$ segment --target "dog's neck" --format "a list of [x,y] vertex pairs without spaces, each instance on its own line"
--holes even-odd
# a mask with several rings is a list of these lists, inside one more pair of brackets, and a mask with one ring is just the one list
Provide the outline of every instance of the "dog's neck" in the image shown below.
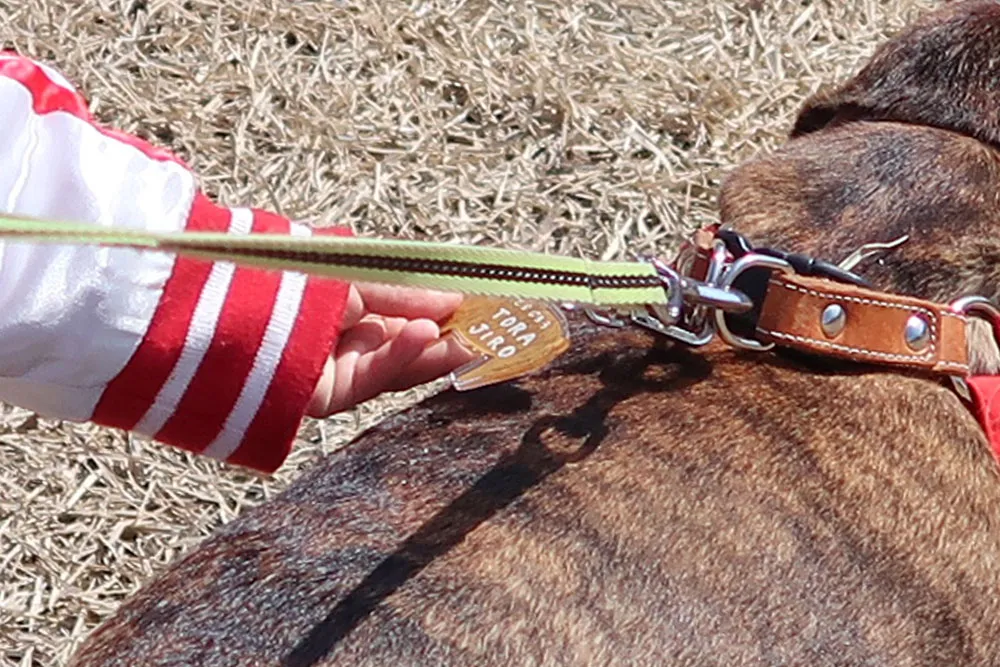
[[802,136],[834,125],[863,119],[910,123],[952,131],[1000,149],[1000,71],[1000,4],[993,0],[973,0],[952,3],[921,18],[879,47],[867,65],[844,85],[819,93],[807,102],[799,116],[792,133],[793,137]]

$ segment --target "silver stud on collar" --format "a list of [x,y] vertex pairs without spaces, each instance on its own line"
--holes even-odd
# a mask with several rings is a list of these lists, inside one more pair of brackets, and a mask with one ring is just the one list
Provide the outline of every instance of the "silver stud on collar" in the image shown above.
[[910,349],[916,352],[924,351],[930,343],[930,327],[925,317],[919,314],[913,314],[907,320],[904,333],[905,342]]
[[835,337],[842,332],[846,324],[847,315],[845,310],[840,304],[830,304],[822,311],[821,318],[821,327],[825,335],[830,338]]

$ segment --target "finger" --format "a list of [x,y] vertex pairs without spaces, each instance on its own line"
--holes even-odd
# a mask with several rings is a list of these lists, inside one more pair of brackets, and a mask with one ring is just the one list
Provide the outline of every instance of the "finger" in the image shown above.
[[405,324],[394,338],[389,339],[377,348],[358,354],[349,354],[336,360],[334,387],[328,408],[330,413],[344,410],[394,388],[398,384],[397,377],[401,368],[406,368],[419,357],[428,344],[438,339],[440,331],[436,323],[428,320],[414,320]]
[[361,354],[377,348],[388,340],[385,323],[381,318],[366,318],[357,323],[352,327],[344,331],[337,345],[335,356],[339,357],[350,354]]
[[[362,354],[369,352],[396,338],[407,324],[409,322],[404,318],[389,318],[373,315],[366,315],[362,320],[343,333],[337,347],[336,356],[353,353]],[[434,334],[435,338],[440,334]]]
[[462,302],[463,297],[460,293],[443,292],[414,288],[376,284],[359,283],[355,286],[363,302],[365,312],[410,319],[426,319],[441,322],[452,315]]
[[417,357],[410,362],[403,371],[397,374],[386,391],[400,391],[432,381],[444,376],[475,359],[477,355],[464,346],[452,336],[446,335],[425,347]]
[[346,331],[355,326],[365,314],[365,305],[364,300],[356,285],[352,284],[349,287],[348,296],[341,325],[342,330]]
[[[365,387],[356,388],[358,377],[364,371],[358,369],[365,355],[369,355],[388,345],[392,341],[400,337],[409,322],[403,318],[381,318],[377,316],[367,316],[350,330],[344,333],[333,356],[325,364],[323,373],[307,407],[307,415],[322,418],[337,411],[331,407],[335,405],[345,409],[358,402],[354,395],[371,392]],[[403,355],[395,361],[402,363],[416,355],[429,342],[439,338],[440,331],[436,323],[426,320],[414,324],[401,343],[397,343],[394,353],[387,346],[386,353]],[[387,383],[398,369],[391,369],[382,380]],[[414,351],[408,351],[405,345],[409,341],[418,348]],[[415,336],[418,340],[412,343]]]
[[[379,346],[379,350],[366,351],[370,358],[385,354],[385,359],[372,358],[364,362],[364,353],[355,352],[328,359],[321,378],[307,408],[309,417],[323,418],[387,391],[403,391],[443,376],[470,361],[477,356],[451,336],[438,338],[439,330],[434,322],[416,321],[405,334],[402,330],[396,340]],[[407,358],[411,359],[402,372],[391,368],[386,372],[380,372],[379,365],[397,364]]]
[[322,418],[329,416],[328,407],[331,401],[335,386],[336,372],[336,364],[333,357],[327,357],[322,374],[312,395],[306,409],[306,413],[309,417]]

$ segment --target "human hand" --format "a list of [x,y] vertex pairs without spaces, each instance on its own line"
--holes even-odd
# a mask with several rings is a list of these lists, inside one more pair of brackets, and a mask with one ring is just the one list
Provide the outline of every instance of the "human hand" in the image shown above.
[[442,336],[439,325],[449,318],[462,302],[462,295],[386,285],[352,284],[344,316],[343,330],[335,351],[328,360],[307,410],[308,416],[320,418],[348,409],[385,392],[405,390],[443,376],[473,359],[475,355],[450,336]]

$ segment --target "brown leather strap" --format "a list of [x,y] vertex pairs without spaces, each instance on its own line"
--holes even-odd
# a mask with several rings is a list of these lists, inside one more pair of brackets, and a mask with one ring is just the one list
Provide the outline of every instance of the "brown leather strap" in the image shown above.
[[[966,331],[967,317],[951,310],[945,305],[909,297],[879,292],[828,280],[786,274],[772,276],[758,322],[757,333],[761,341],[814,353],[869,363],[916,368],[951,375],[968,375]],[[911,317],[921,318],[928,329],[922,345],[909,346],[906,335],[908,322],[919,330],[920,322],[910,322]],[[837,313],[836,305],[842,309],[843,318],[832,318],[833,325],[823,326],[823,312]]]
[[715,227],[707,227],[696,231],[690,241],[694,255],[694,259],[690,273],[691,277],[699,281],[704,281],[707,275],[710,266],[716,231]]

